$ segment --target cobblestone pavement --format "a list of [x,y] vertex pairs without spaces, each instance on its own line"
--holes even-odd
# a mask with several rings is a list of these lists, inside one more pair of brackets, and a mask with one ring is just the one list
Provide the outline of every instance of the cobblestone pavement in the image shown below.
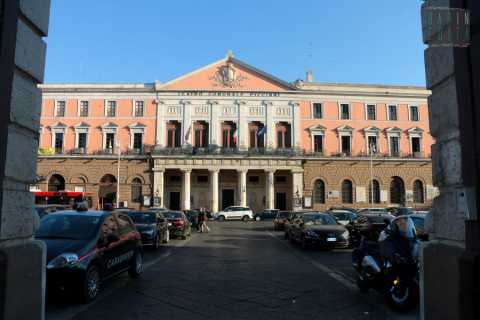
[[141,279],[133,280],[123,276],[107,283],[100,298],[92,304],[85,306],[68,303],[47,305],[47,320],[68,319],[80,320],[85,319],[170,319],[383,319],[417,319],[416,311],[400,315],[389,310],[384,304],[381,296],[374,292],[362,293],[357,290],[353,281],[353,271],[350,262],[351,250],[338,250],[330,251],[312,250],[304,251],[282,239],[283,233],[271,231],[271,222],[226,222],[211,224],[212,232],[208,234],[196,234],[188,241],[175,241],[157,253],[146,253],[146,269]]

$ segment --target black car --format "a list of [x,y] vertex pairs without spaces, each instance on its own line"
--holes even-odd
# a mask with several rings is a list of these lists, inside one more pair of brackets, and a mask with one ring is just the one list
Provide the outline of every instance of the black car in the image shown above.
[[254,219],[255,221],[266,220],[270,220],[275,219],[279,211],[278,209],[266,209],[259,213],[258,213],[254,215]]
[[169,238],[168,226],[168,222],[162,214],[161,212],[155,211],[131,211],[127,214],[132,220],[141,236],[142,244],[152,246],[152,248],[156,250],[160,247],[161,243],[168,242]]
[[315,245],[327,248],[345,248],[349,246],[349,231],[342,225],[338,224],[332,216],[322,213],[305,213],[293,222],[290,228],[290,241],[300,243],[304,249],[305,248]]
[[162,212],[165,217],[168,221],[170,223],[169,230],[170,237],[179,237],[184,240],[191,235],[191,225],[188,219],[185,214],[181,211],[172,211],[171,210]]
[[37,205],[36,204],[35,209],[39,217],[42,218],[47,215],[51,213],[59,211],[66,210],[70,209],[70,207],[65,205],[49,204],[51,205]]
[[140,235],[129,217],[123,213],[96,211],[63,211],[43,218],[37,231],[35,237],[45,243],[47,248],[46,270],[47,286],[48,292],[63,291],[77,293],[83,302],[89,302],[98,296],[101,281],[126,271],[134,278],[139,277],[143,270],[143,254]]

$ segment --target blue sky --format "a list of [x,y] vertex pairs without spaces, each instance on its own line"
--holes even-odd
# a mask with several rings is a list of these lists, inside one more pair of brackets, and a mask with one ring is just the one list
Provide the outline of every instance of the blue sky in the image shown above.
[[286,81],[304,78],[306,69],[313,70],[316,82],[340,82],[425,85],[423,52],[424,48],[421,37],[420,0],[190,0],[53,0],[47,49],[46,82],[152,82],[156,80],[164,82],[220,59],[231,49],[237,58]]

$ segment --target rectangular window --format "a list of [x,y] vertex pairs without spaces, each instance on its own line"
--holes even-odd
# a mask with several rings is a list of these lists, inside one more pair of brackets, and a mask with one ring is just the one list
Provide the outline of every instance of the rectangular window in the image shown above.
[[248,179],[249,183],[258,183],[259,181],[259,176],[248,176]]
[[135,109],[134,111],[135,117],[143,117],[144,115],[144,101],[135,101]]
[[228,129],[226,129],[222,131],[222,144],[223,148],[230,148],[230,130]]
[[419,121],[419,117],[418,108],[417,106],[410,106],[410,121]]
[[58,117],[63,117],[65,116],[66,106],[66,101],[57,101],[56,104],[55,116]]
[[322,108],[322,104],[320,103],[313,103],[313,118],[317,119],[321,119],[323,117]]
[[55,148],[55,153],[59,154],[63,153],[63,149],[64,133],[62,132],[56,132],[55,135],[55,140],[54,144]]
[[399,157],[400,153],[399,144],[399,137],[390,137],[390,156],[395,157]]
[[367,105],[367,120],[376,120],[376,106],[374,105]]
[[285,142],[283,138],[284,138],[284,132],[280,131],[278,131],[277,134],[277,144],[278,148],[285,148]]
[[375,136],[368,136],[368,148],[369,154],[374,154],[378,152],[377,139],[377,137]]
[[341,116],[340,118],[344,120],[346,120],[350,119],[350,108],[349,104],[341,104],[340,107]]
[[133,140],[133,148],[135,149],[139,149],[141,150],[143,146],[143,133],[134,133]]
[[350,156],[351,152],[351,145],[350,140],[351,142],[351,137],[349,136],[341,136],[341,146],[342,154],[347,155],[345,156]]
[[195,130],[195,147],[199,148],[202,147],[203,147],[202,140],[202,138],[203,130]]
[[414,156],[419,154],[421,151],[421,142],[419,137],[413,137],[411,138],[412,146],[412,151],[414,155]]
[[314,152],[317,153],[323,153],[323,136],[321,135],[314,135]]
[[137,203],[141,203],[142,197],[142,185],[140,184],[132,184],[131,186],[131,190],[132,202]]
[[175,129],[168,129],[167,134],[167,147],[170,148],[174,148],[175,142]]
[[79,112],[79,116],[82,117],[88,117],[89,113],[89,102],[87,101],[80,101]]
[[389,105],[388,108],[389,120],[393,121],[397,121],[398,119],[397,110],[397,106],[395,105]]
[[116,101],[107,101],[107,105],[106,114],[107,117],[115,117],[116,115],[117,104]]
[[105,146],[106,149],[113,149],[115,146],[115,133],[106,133],[106,137]]
[[208,183],[208,176],[197,176],[197,182],[200,183]]
[[81,148],[86,149],[87,145],[87,133],[83,132],[82,133],[78,133],[78,144],[77,148]]

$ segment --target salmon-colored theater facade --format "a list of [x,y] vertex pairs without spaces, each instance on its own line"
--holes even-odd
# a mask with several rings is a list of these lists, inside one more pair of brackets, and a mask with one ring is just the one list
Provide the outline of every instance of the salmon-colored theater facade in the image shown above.
[[[429,92],[422,87],[316,83],[309,72],[306,80],[288,83],[238,60],[230,54],[223,59],[166,83],[136,84],[46,84],[41,86],[43,98],[39,144],[38,175],[41,181],[33,187],[42,190],[75,190],[91,193],[96,207],[116,200],[116,183],[120,184],[119,201],[130,207],[141,207],[152,203],[174,209],[205,207],[217,211],[231,205],[250,206],[255,212],[266,208],[293,209],[304,207],[323,209],[333,206],[361,207],[401,205],[428,207],[436,193],[431,180],[430,148],[433,141],[429,133],[427,101]],[[117,172],[118,149],[121,155],[119,176]]]

